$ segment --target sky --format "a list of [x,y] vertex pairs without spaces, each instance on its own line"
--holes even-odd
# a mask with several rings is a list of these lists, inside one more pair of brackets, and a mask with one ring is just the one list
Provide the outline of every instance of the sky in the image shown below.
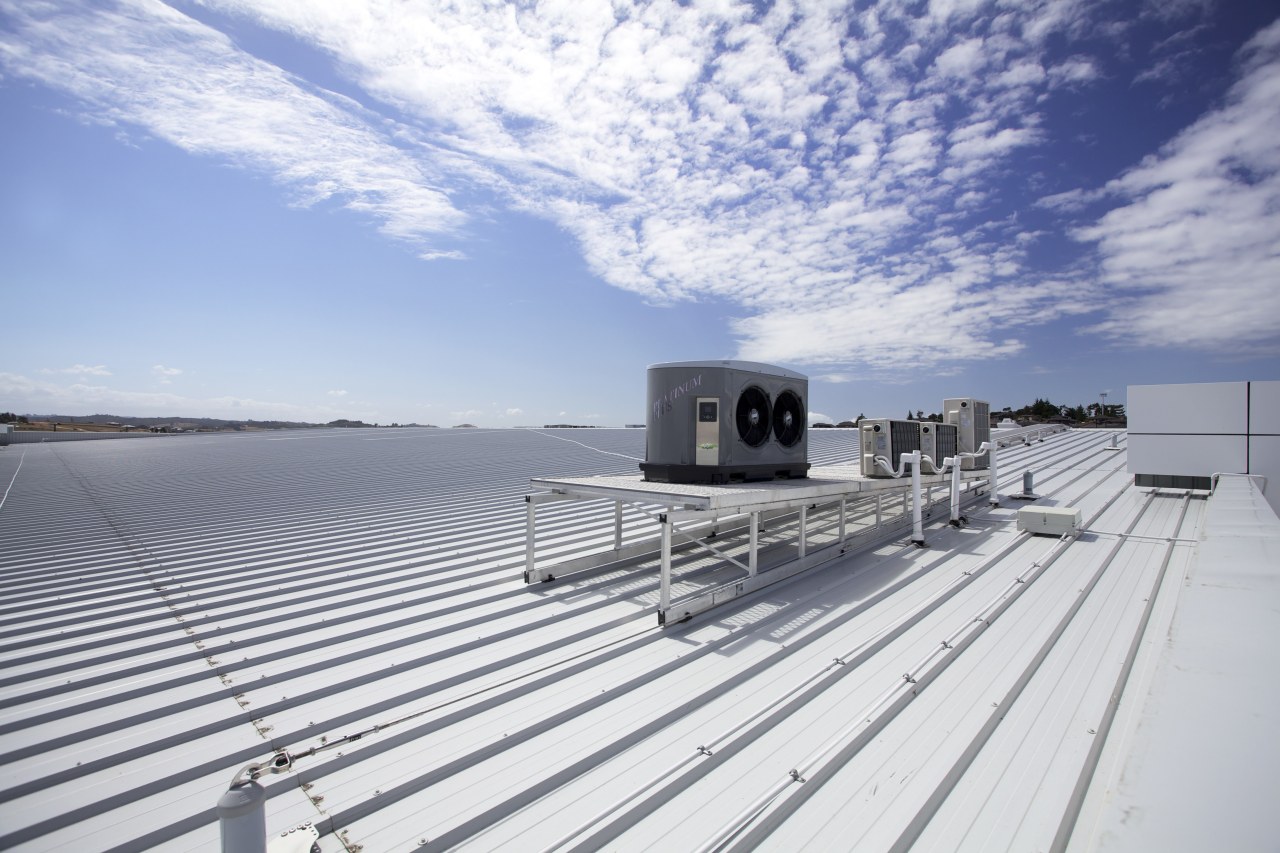
[[564,422],[603,426],[644,423],[646,366],[667,361],[738,359],[783,366],[809,376],[810,418],[829,421],[939,411],[945,397],[977,397],[1000,409],[1044,398],[1066,405],[1124,402],[1127,385],[1280,378],[1280,12],[1271,2],[1037,0],[869,2],[364,2],[360,0],[0,1],[0,409],[21,413],[514,426]]

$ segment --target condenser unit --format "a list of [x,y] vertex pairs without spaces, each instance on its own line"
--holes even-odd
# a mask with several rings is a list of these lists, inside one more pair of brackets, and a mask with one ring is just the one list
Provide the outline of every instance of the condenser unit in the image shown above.
[[746,361],[693,361],[650,365],[647,376],[648,400],[646,431],[646,460],[639,465],[647,481],[679,483],[717,483],[807,477],[807,376],[783,368]]
[[933,462],[922,460],[922,473],[928,474],[943,473],[943,462],[946,458],[955,456],[958,451],[958,427],[953,424],[929,422],[919,422],[921,457],[926,457]]
[[[956,425],[958,432],[958,448],[960,453],[973,453],[984,443],[990,441],[990,403],[969,398],[954,398],[944,400],[944,418],[946,423]],[[989,453],[985,452],[977,458],[965,458],[962,463],[962,469],[988,469],[990,462]]]
[[[869,477],[892,477],[900,465],[900,455],[921,449],[919,422],[907,420],[877,419],[865,419],[860,422],[859,432],[862,475]],[[892,472],[874,462],[877,456],[885,458]],[[910,473],[910,464],[903,466],[904,473]]]

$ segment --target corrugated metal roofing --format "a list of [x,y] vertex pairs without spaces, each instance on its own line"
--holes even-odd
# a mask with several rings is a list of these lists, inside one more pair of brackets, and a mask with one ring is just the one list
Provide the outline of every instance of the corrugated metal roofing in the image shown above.
[[[1017,503],[969,511],[969,526],[956,530],[935,517],[926,550],[893,540],[662,630],[653,618],[658,586],[650,563],[524,586],[524,496],[532,477],[632,473],[643,452],[643,430],[353,430],[182,437],[8,448],[0,457],[3,599],[0,605],[0,849],[210,849],[218,839],[213,807],[239,768],[278,749],[324,748],[268,782],[268,830],[314,821],[325,851],[419,849],[1048,849],[1079,805],[1113,696],[1141,639],[1167,624],[1202,521],[1205,497],[1134,489],[1107,431],[1072,431],[999,453],[1001,491],[1016,491],[1028,466],[1044,502],[1081,508],[1087,533],[1063,542],[1016,531]],[[613,505],[587,501],[547,507],[541,525],[575,549],[612,536]],[[856,460],[854,431],[812,430],[809,459],[820,466]],[[691,554],[676,569],[691,585],[724,569]],[[649,523],[639,511],[627,511],[629,531]]]

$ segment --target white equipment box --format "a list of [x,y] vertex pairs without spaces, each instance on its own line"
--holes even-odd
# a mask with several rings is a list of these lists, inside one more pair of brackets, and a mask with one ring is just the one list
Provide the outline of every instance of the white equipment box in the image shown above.
[[1032,507],[1020,508],[1017,515],[1017,528],[1021,531],[1029,531],[1035,534],[1044,534],[1057,536],[1078,534],[1083,519],[1079,509],[1068,507]]

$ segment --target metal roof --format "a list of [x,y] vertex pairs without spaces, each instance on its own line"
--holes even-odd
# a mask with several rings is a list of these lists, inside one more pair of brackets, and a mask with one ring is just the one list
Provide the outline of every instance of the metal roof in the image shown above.
[[[1042,503],[1081,509],[1086,533],[1063,541],[1017,531],[1018,501],[972,510],[959,530],[934,515],[927,549],[889,540],[679,624],[658,628],[653,564],[616,567],[547,584],[524,586],[524,501],[531,479],[634,473],[645,443],[643,430],[400,430],[262,433],[20,446],[0,452],[0,579],[0,849],[210,849],[218,842],[214,806],[238,769],[279,749],[319,750],[268,781],[268,831],[315,822],[323,850],[464,849],[1046,849],[1078,826],[1069,844],[1128,849],[1116,803],[1139,808],[1159,787],[1113,790],[1111,779],[1162,737],[1149,726],[1148,689],[1167,668],[1161,641],[1175,626],[1212,498],[1134,488],[1108,430],[1073,430],[999,452],[1000,491],[1016,491],[1031,468]],[[613,536],[613,505],[585,501],[546,508],[546,523],[570,554]],[[850,463],[858,456],[855,430],[811,430],[812,464]],[[705,556],[687,555],[677,569],[690,585],[724,570]],[[1275,515],[1260,522],[1263,559],[1275,542]],[[649,523],[640,510],[627,513],[628,531]]]

